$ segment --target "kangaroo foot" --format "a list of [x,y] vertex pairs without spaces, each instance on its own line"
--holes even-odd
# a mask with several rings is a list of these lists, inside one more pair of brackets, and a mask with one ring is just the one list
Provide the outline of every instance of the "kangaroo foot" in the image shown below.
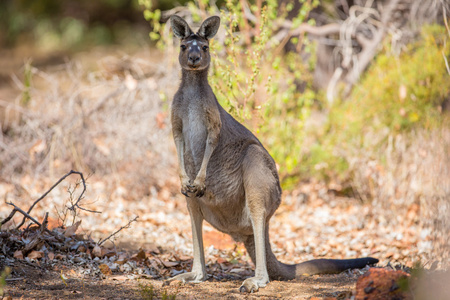
[[239,289],[240,292],[245,293],[252,293],[258,291],[259,288],[265,287],[268,282],[269,282],[268,278],[262,277],[252,277],[245,280]]

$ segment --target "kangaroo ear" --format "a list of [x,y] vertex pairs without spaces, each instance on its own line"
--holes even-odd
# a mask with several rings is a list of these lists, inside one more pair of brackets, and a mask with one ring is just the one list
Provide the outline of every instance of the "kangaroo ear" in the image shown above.
[[203,22],[198,31],[197,34],[202,37],[209,40],[215,36],[219,28],[220,24],[220,17],[216,16],[213,16],[208,18]]
[[193,33],[191,29],[184,19],[176,15],[172,15],[170,19],[171,26],[174,34],[177,37],[181,39],[186,38],[192,34]]

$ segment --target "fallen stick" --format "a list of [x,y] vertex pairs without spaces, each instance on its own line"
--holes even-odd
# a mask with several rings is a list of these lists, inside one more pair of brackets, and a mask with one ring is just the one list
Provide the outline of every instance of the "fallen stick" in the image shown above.
[[20,277],[18,278],[6,278],[5,281],[16,281],[23,280],[25,279]]
[[[13,216],[15,213],[16,212],[20,212],[23,216],[24,214],[24,218],[22,222],[16,229],[19,229],[23,224],[26,218],[30,219],[32,221],[36,224],[40,226],[41,228],[42,224],[31,216],[26,212],[14,204],[15,203],[10,202],[6,202],[6,204],[13,206],[14,208],[13,210],[14,214],[12,213]],[[4,220],[3,219],[2,224],[4,224],[3,222],[8,219],[8,218]],[[10,214],[11,218],[13,217]]]
[[137,220],[139,217],[140,216],[136,216],[135,218],[129,221],[126,225],[121,227],[116,231],[106,238],[101,241],[98,242],[99,247],[101,245],[107,240],[114,236],[122,230],[126,228],[129,228],[131,223],[137,221]]
[[11,211],[10,215],[0,222],[0,226],[11,220],[17,211],[21,213],[25,216],[16,228],[17,229],[23,226],[27,218],[31,220],[38,225],[41,226],[39,222],[30,216],[30,212],[31,212],[35,205],[45,198],[50,192],[64,180],[69,176],[73,174],[76,174],[80,176],[83,187],[83,189],[78,197],[76,202],[70,207],[68,209],[73,211],[77,208],[86,211],[94,213],[100,213],[102,212],[87,209],[79,206],[79,202],[83,199],[83,196],[86,190],[86,183],[83,174],[80,172],[72,170],[66,174],[62,177],[48,190],[31,205],[27,212],[24,211],[11,202],[5,202],[8,204],[13,206],[15,208]]

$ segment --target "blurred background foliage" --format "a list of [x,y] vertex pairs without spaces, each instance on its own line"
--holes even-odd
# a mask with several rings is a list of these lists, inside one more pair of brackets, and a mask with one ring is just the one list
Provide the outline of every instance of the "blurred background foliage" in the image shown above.
[[[284,187],[293,187],[299,180],[314,178],[328,181],[351,182],[354,175],[351,162],[355,149],[362,151],[381,149],[391,137],[419,129],[430,130],[444,126],[450,100],[450,70],[447,64],[450,53],[449,32],[446,26],[448,6],[445,1],[435,1],[426,8],[422,7],[419,0],[389,1],[335,1],[331,0],[267,1],[228,0],[213,2],[202,0],[195,1],[149,0],[40,0],[2,0],[0,4],[0,48],[11,49],[23,44],[30,45],[40,51],[76,51],[98,45],[139,45],[152,43],[168,55],[175,56],[173,49],[177,45],[165,21],[175,12],[197,26],[207,15],[218,14],[222,15],[222,29],[211,45],[214,57],[210,80],[220,102],[227,110],[257,134],[277,162]],[[359,66],[371,51],[374,53],[363,67]],[[25,86],[29,85],[30,78],[25,76]],[[327,32],[327,26],[339,28]],[[24,94],[25,103],[31,96]],[[383,164],[382,155],[376,159]]]
[[[42,0],[38,1],[28,0],[5,0],[0,2],[0,25],[3,29],[0,33],[0,46],[9,47],[22,43],[36,43],[40,47],[50,50],[67,50],[101,44],[136,42],[136,35],[131,33],[141,32],[147,27],[137,0],[101,0],[97,1],[79,0],[69,0],[65,1],[53,0]],[[167,7],[171,5],[168,1],[161,1],[161,5]]]

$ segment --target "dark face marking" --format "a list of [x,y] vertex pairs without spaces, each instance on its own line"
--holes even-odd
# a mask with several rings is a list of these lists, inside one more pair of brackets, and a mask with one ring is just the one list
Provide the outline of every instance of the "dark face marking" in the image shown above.
[[201,37],[196,34],[193,34],[188,37],[181,40],[180,48],[179,61],[182,67],[183,68],[189,70],[202,70],[208,67],[210,62],[209,43],[207,39]]

